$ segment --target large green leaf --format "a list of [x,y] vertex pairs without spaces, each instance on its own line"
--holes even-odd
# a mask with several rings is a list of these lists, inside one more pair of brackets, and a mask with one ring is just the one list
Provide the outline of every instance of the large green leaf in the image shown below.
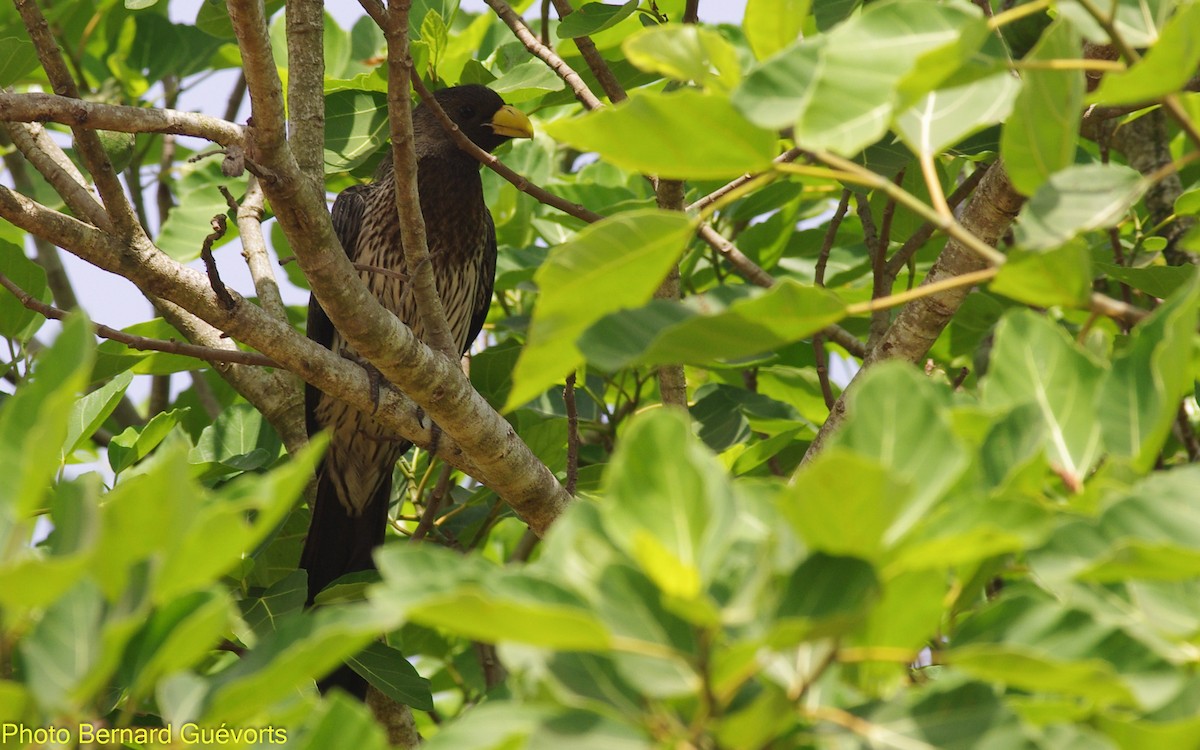
[[837,296],[823,289],[784,279],[769,290],[734,296],[720,291],[693,297],[682,303],[655,301],[642,308],[611,313],[588,329],[579,340],[579,347],[590,362],[610,371],[634,364],[688,363],[699,364],[769,352],[807,336],[842,318],[844,306]]
[[[1084,92],[1084,77],[1081,70],[1026,69],[1023,73],[1023,83],[1012,112],[1002,131],[1001,150],[1007,171],[1014,186],[1024,195],[1033,195],[1049,176],[1072,163],[1074,159],[1079,129],[1079,118]],[[1077,35],[1070,24],[1060,19],[1050,26],[1027,57],[1031,62],[1081,57],[1081,48]]]
[[1106,446],[1114,454],[1130,458],[1137,469],[1144,472],[1152,468],[1176,418],[1180,400],[1193,389],[1196,373],[1192,366],[1196,338],[1197,306],[1200,301],[1200,280],[1193,269],[1192,280],[1131,331],[1132,344],[1114,359],[1112,367],[1101,389],[1098,416]]
[[634,92],[626,102],[573,119],[560,119],[547,124],[544,129],[554,138],[581,150],[598,152],[602,158],[626,169],[680,179],[711,179],[730,178],[768,168],[775,153],[775,134],[747,121],[724,95],[684,89],[672,93]]
[[399,650],[390,647],[383,643],[375,642],[349,660],[348,664],[379,690],[394,700],[417,709],[428,711],[434,708],[428,680],[422,677]]
[[327,169],[333,171],[345,171],[357,166],[381,148],[388,136],[387,107],[385,95],[375,92],[346,90],[332,93],[326,97],[326,118],[324,159]]
[[803,23],[812,5],[812,0],[746,0],[743,28],[752,51],[759,60],[765,60],[795,42],[800,34]]
[[691,433],[686,416],[673,410],[654,410],[637,419],[626,434],[604,479],[607,493],[614,505],[605,516],[604,523],[616,542],[666,594],[686,600],[698,599],[716,574],[728,543],[727,530],[734,512],[732,492],[722,467]]
[[979,130],[1005,120],[1011,111],[1020,86],[1009,73],[1003,72],[985,78],[931,91],[906,110],[898,114],[895,120],[896,131],[910,148],[919,155],[935,155]]
[[1200,3],[1185,3],[1161,31],[1158,41],[1147,53],[1143,59],[1127,71],[1105,74],[1097,90],[1088,96],[1088,102],[1109,105],[1131,104],[1152,101],[1164,95],[1180,91],[1192,76],[1200,62],[1200,34],[1195,33],[1200,26]]
[[1023,247],[1042,250],[1058,246],[1082,232],[1114,226],[1139,199],[1149,184],[1137,171],[1127,166],[1112,164],[1088,164],[1067,167],[1053,174],[1039,186],[1031,199],[1023,206],[1014,229],[1014,238]]
[[983,404],[991,408],[1010,409],[1023,404],[1036,404],[1046,428],[1044,450],[1053,465],[1077,482],[1081,482],[1100,454],[1101,444],[1100,426],[1095,419],[1096,402],[1103,375],[1101,368],[1080,351],[1063,329],[1044,317],[1028,310],[1016,310],[1006,315],[998,327],[988,372],[982,384]]
[[893,544],[919,521],[931,506],[937,503],[967,465],[967,454],[961,440],[953,431],[947,420],[948,391],[909,366],[896,363],[886,363],[865,372],[858,386],[850,392],[847,418],[831,444],[876,461],[912,491],[911,497],[901,501],[904,494],[902,487],[897,500],[902,506],[884,538],[884,543]]
[[506,403],[506,411],[525,403],[562,378],[583,361],[575,342],[592,323],[613,311],[646,303],[684,248],[695,227],[684,214],[654,210],[643,210],[620,214],[587,227],[568,242],[554,248],[535,276],[540,292],[531,322],[527,343],[513,371],[513,386]]
[[[915,100],[951,75],[985,36],[978,33],[982,19],[969,6],[933,4],[906,0],[875,3],[829,33],[794,45],[766,61],[751,73],[735,93],[734,102],[753,121],[768,128],[794,125],[796,141],[804,147],[828,149],[851,157],[886,133],[894,108],[904,99]],[[906,78],[917,69],[921,74]]]
[[1049,307],[1062,305],[1079,307],[1087,305],[1092,291],[1092,265],[1090,248],[1081,240],[1075,240],[1045,252],[1016,249],[1008,254],[1006,263],[1000,267],[999,272],[989,285],[991,291],[1030,305]]
[[626,39],[622,46],[627,59],[640,69],[664,75],[685,82],[691,81],[717,91],[729,91],[740,82],[740,70],[736,50],[719,33],[693,24],[669,24],[645,28]]
[[40,353],[33,369],[33,377],[22,384],[13,396],[4,401],[0,414],[0,476],[5,477],[5,490],[0,495],[0,522],[7,534],[14,522],[25,523],[46,494],[61,463],[63,445],[68,432],[69,415],[79,392],[83,389],[94,358],[95,346],[90,324],[83,315],[75,315],[67,320],[61,332],[50,347]]

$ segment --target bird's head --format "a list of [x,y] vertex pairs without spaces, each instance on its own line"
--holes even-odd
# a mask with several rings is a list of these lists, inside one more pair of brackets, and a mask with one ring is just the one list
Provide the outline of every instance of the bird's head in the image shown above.
[[533,136],[533,127],[527,116],[519,110],[506,104],[498,94],[483,85],[471,84],[442,89],[433,96],[454,123],[481,149],[490,152],[510,138],[529,138]]

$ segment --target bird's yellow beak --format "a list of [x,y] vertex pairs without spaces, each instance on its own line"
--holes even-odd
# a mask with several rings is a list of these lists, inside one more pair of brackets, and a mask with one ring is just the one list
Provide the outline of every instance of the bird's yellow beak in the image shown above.
[[498,110],[490,122],[492,129],[495,134],[512,138],[532,138],[534,134],[532,123],[524,113],[508,104]]

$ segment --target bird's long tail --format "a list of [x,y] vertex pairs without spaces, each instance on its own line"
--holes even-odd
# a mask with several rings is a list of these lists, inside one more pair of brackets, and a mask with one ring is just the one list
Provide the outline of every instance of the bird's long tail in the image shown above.
[[[302,553],[300,565],[308,573],[308,592],[306,606],[311,607],[317,594],[336,579],[350,573],[375,569],[372,553],[384,540],[392,482],[389,472],[384,476],[361,514],[352,516],[339,501],[326,458],[319,467],[317,473],[317,490],[311,507],[313,516]],[[344,664],[318,684],[321,692],[326,693],[335,686],[364,700],[367,688],[366,681]]]

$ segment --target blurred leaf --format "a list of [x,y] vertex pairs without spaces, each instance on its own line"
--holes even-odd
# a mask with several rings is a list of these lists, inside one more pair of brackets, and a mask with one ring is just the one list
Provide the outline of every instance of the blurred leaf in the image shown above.
[[1170,296],[1192,279],[1195,273],[1195,268],[1187,266],[1150,266],[1139,268],[1130,268],[1107,263],[1095,262],[1096,271],[1157,298],[1164,299]]
[[785,646],[805,640],[829,637],[843,633],[860,621],[872,603],[879,598],[880,588],[874,569],[868,562],[852,557],[834,556],[819,552],[812,554],[793,571],[782,590],[770,641],[777,646]]
[[726,93],[737,85],[741,77],[736,51],[719,33],[693,24],[668,24],[648,27],[628,37],[622,45],[626,58],[640,69],[659,74],[684,82],[693,81],[701,86]]
[[302,570],[295,570],[269,587],[260,597],[240,602],[243,619],[257,635],[262,636],[276,630],[282,618],[299,613],[303,610],[307,596],[307,573]]
[[556,748],[570,748],[574,750],[650,750],[655,744],[634,728],[610,716],[576,708],[551,706],[533,702],[494,701],[486,703],[465,714],[422,745],[429,750],[515,750],[522,747],[531,750],[552,750]]
[[597,151],[602,158],[628,170],[649,173],[672,179],[710,179],[731,178],[768,168],[776,152],[776,135],[745,120],[723,95],[683,89],[672,93],[636,92],[626,101],[616,106],[595,111],[579,118],[556,120],[545,125],[546,132],[557,140],[584,151]]
[[0,496],[0,522],[6,527],[17,521],[24,523],[42,502],[61,464],[61,452],[67,434],[69,414],[86,381],[94,356],[95,346],[90,324],[84,315],[76,314],[69,317],[52,345],[40,353],[34,366],[32,379],[24,381],[13,396],[0,403],[0,476],[5,477],[5,490]]
[[86,696],[78,694],[78,685],[101,659],[104,612],[103,597],[91,582],[83,581],[47,609],[28,635],[22,639],[18,646],[30,690],[40,704],[48,709],[61,711],[73,708]]
[[335,691],[318,704],[306,717],[303,725],[290,727],[285,737],[290,749],[293,745],[296,750],[323,750],[334,747],[351,747],[357,750],[385,750],[390,746],[380,725],[375,720],[368,707],[361,702],[340,692]]
[[957,647],[944,656],[947,662],[978,679],[1001,683],[1042,693],[1062,693],[1082,697],[1103,704],[1134,704],[1136,700],[1110,664],[1100,659],[1073,662],[1057,660],[1051,655],[1014,645],[977,644]]
[[812,0],[747,0],[743,25],[747,40],[757,59],[765,60],[795,42],[800,35],[802,25],[812,6]]
[[[647,302],[694,232],[693,222],[680,213],[655,210],[643,210],[620,214],[584,228],[570,241],[555,248],[535,276],[540,292],[530,325],[528,341],[513,371],[513,386],[504,409],[510,410],[529,401],[578,366],[583,359],[575,343],[588,326],[609,312]],[[590,300],[586,307],[578,305],[580,299]]]
[[1180,400],[1193,388],[1196,373],[1192,367],[1197,321],[1197,307],[1200,302],[1200,281],[1193,269],[1191,280],[1131,331],[1132,345],[1114,358],[1111,370],[1101,388],[1097,414],[1106,447],[1114,454],[1131,458],[1136,469],[1145,473],[1153,467],[1177,416]]
[[614,503],[603,521],[614,539],[667,595],[687,600],[698,598],[716,574],[728,543],[725,533],[734,511],[730,487],[720,464],[691,434],[685,417],[670,410],[659,409],[646,413],[630,426],[606,473],[606,491]]
[[1024,303],[1041,307],[1065,306],[1070,307],[1086,307],[1092,292],[1092,270],[1091,253],[1086,243],[1077,240],[1069,242],[1046,252],[1026,251],[1019,248],[1009,252],[1007,262],[999,268],[999,272],[989,285],[991,291]]
[[1011,111],[1020,85],[1007,71],[986,78],[935,90],[926,94],[910,108],[898,114],[895,121],[896,131],[915,154],[936,155],[970,135],[988,126],[1004,121]]
[[130,643],[126,658],[127,680],[134,695],[145,696],[152,695],[155,685],[163,676],[192,666],[209,655],[212,649],[223,637],[233,613],[232,604],[223,590],[198,591],[167,603],[153,614]]
[[579,339],[579,347],[590,362],[611,372],[635,364],[657,364],[674,363],[703,364],[768,352],[805,337],[842,318],[844,306],[837,296],[825,290],[784,279],[767,291],[754,290],[744,296],[721,299],[717,293],[689,297],[683,304],[654,300],[645,307],[611,313],[591,326]]
[[[1010,179],[1017,190],[1026,195],[1033,195],[1051,175],[1068,166],[1074,161],[1084,89],[1084,72],[1077,70],[1026,69],[1022,72],[1023,82],[1011,115],[1003,128],[1001,150]],[[1079,40],[1071,25],[1061,18],[1044,31],[1038,43],[1025,59],[1032,61],[1079,58],[1082,52]]]
[[1095,420],[1096,401],[1103,376],[1101,368],[1080,352],[1062,329],[1042,316],[1026,310],[1015,310],[1006,315],[998,326],[989,369],[982,385],[983,404],[990,408],[1011,409],[1021,404],[1036,403],[1046,430],[1044,449],[1050,461],[1077,481],[1081,481],[1100,454],[1100,426]]
[[[22,248],[0,239],[0,272],[34,299],[48,304],[53,301],[47,284],[45,271],[38,264],[27,258]],[[37,313],[28,309],[7,289],[1,289],[0,294],[0,337],[9,338],[25,341],[40,328],[45,319]]]
[[1110,72],[1103,76],[1097,89],[1087,97],[1087,104],[1101,103],[1108,106],[1149,102],[1183,89],[1200,62],[1200,36],[1195,32],[1200,26],[1200,4],[1184,3],[1170,19],[1160,33],[1159,39],[1146,53],[1142,60],[1124,72]]
[[[184,263],[199,258],[205,238],[214,232],[211,222],[216,215],[229,215],[230,209],[220,190],[223,185],[236,197],[245,191],[247,175],[234,178],[225,176],[221,171],[220,159],[208,159],[193,165],[189,165],[176,186],[177,204],[163,223],[155,240],[156,246],[173,259]],[[229,242],[236,233],[236,224],[230,219],[225,235],[213,243],[213,251]]]
[[1014,229],[1014,237],[1019,245],[1036,250],[1043,250],[1061,245],[1079,233],[1116,225],[1140,198],[1149,185],[1137,171],[1123,165],[1107,164],[1087,164],[1068,167],[1049,176],[1021,211]]
[[39,67],[36,51],[31,41],[26,37],[12,37],[6,36],[0,39],[0,71],[0,88],[12,86]]
[[867,371],[857,389],[852,390],[848,406],[849,417],[837,433],[832,445],[877,461],[901,482],[911,488],[912,496],[901,502],[902,509],[884,539],[884,543],[894,543],[925,515],[942,497],[967,465],[969,459],[961,441],[947,421],[948,392],[908,366],[895,363],[884,363]]

